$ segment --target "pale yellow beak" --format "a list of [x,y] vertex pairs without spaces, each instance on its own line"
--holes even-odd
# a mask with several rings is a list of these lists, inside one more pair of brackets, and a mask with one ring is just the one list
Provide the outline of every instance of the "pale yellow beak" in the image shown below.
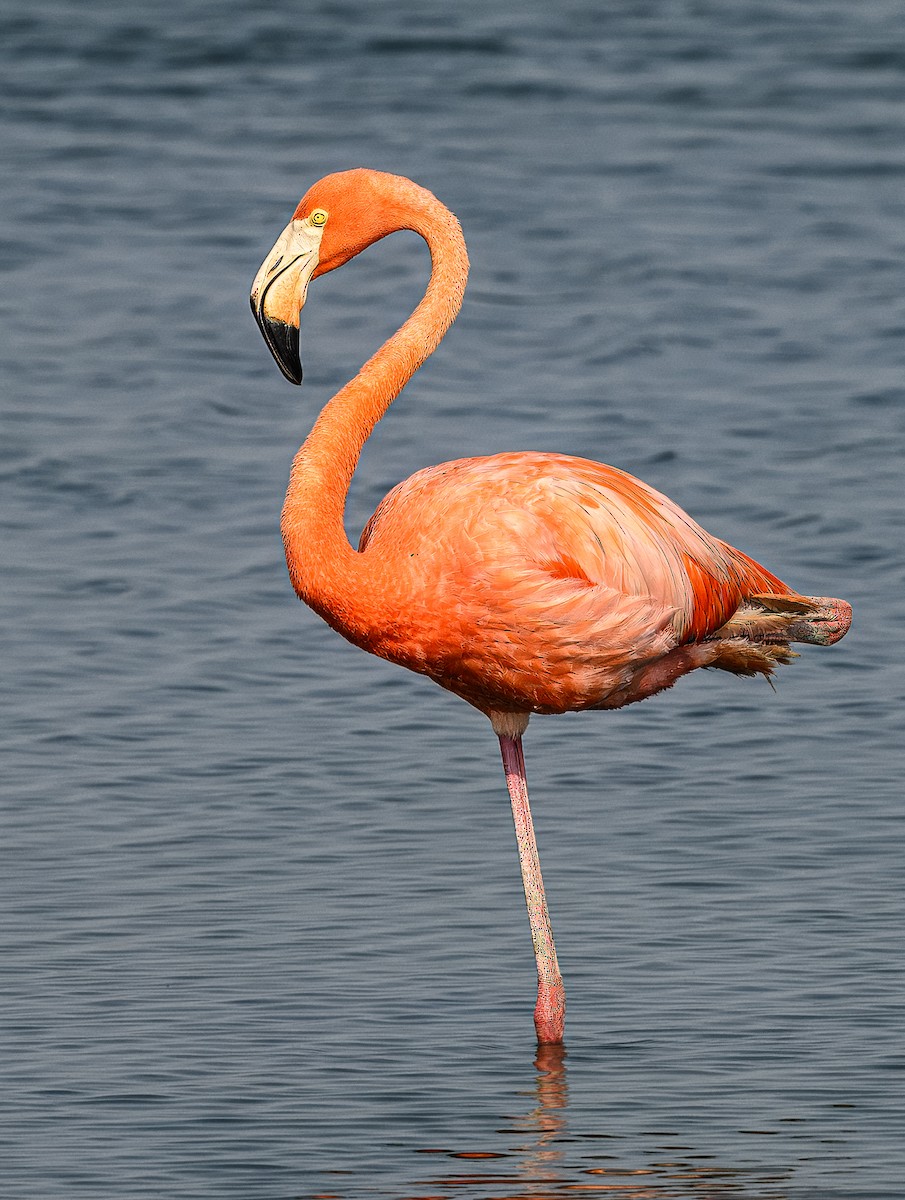
[[264,261],[253,282],[250,297],[252,311],[268,346],[283,375],[292,383],[301,384],[303,374],[299,353],[299,313],[305,302],[308,284],[318,264],[318,250],[323,230],[301,220],[293,220],[283,231]]

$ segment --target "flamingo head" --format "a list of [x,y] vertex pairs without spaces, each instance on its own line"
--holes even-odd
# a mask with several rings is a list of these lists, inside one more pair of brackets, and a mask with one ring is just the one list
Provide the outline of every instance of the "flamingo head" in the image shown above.
[[341,266],[369,245],[397,229],[419,228],[418,215],[434,197],[405,178],[365,169],[358,169],[329,175],[309,189],[257,273],[250,294],[252,310],[270,351],[285,377],[294,384],[302,383],[302,368],[299,355],[299,314],[306,301],[308,283],[314,278]]

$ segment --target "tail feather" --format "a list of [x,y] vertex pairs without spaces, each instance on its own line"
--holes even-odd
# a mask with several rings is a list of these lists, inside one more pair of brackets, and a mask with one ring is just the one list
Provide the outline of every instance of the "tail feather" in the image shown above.
[[745,637],[729,637],[705,645],[714,647],[710,661],[703,664],[707,667],[722,670],[743,676],[763,675],[769,680],[777,666],[788,664],[798,656],[785,642],[766,642],[758,645]]

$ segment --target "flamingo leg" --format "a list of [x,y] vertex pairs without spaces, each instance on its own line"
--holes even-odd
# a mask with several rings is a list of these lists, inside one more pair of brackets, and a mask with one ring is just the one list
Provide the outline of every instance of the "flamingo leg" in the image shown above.
[[538,994],[533,1017],[539,1045],[561,1044],[563,1040],[565,1005],[565,991],[559,967],[548,913],[529,801],[521,736],[499,734],[499,738],[516,833],[520,865],[536,960],[538,979]]

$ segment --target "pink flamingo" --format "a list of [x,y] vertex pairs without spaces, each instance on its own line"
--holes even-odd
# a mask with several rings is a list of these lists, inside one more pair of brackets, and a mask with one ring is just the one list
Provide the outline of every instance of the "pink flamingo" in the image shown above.
[[294,461],[282,516],[282,530],[290,578],[298,596],[352,644],[431,678],[487,715],[499,739],[512,809],[538,974],[535,1026],[539,1044],[559,1044],[563,1040],[565,996],[548,914],[528,798],[522,740],[530,715],[619,708],[668,688],[680,677],[702,666],[764,677],[794,656],[789,643],[833,644],[850,628],[851,608],[842,600],[801,596],[745,554],[709,535],[664,495],[616,468],[564,455],[522,452],[459,460],[422,470],[390,491],[366,525],[357,551],[349,544],[342,524],[346,497],[363,445],[391,402],[439,343],[459,312],[469,266],[458,220],[431,193],[402,177],[361,169],[326,176],[307,192],[257,274],[251,292],[251,309],[285,378],[300,384],[299,318],[310,280],[341,266],[374,242],[399,229],[415,230],[429,245],[433,268],[425,295],[409,319],[326,405]]

